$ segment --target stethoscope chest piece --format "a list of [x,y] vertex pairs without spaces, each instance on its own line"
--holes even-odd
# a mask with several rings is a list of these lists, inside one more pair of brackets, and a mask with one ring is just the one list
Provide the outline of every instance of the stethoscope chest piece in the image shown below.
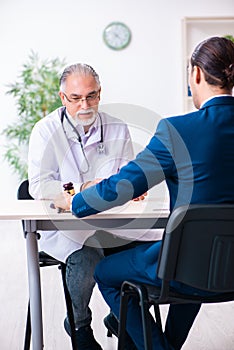
[[100,142],[97,147],[97,153],[100,155],[105,154],[105,146],[103,142]]

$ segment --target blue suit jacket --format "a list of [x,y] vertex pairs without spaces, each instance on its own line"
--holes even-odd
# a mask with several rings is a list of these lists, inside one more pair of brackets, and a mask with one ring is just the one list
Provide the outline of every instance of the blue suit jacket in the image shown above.
[[182,205],[193,203],[234,203],[234,96],[224,96],[214,98],[206,102],[200,110],[185,115],[162,119],[159,123],[155,134],[146,147],[136,158],[121,169],[119,173],[76,195],[73,200],[72,209],[75,216],[82,217],[100,212],[125,203],[129,200],[138,196],[165,179],[170,193],[170,209]]

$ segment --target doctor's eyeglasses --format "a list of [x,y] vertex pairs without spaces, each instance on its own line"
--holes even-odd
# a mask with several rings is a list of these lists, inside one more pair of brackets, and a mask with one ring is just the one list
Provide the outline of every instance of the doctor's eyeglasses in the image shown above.
[[62,92],[64,95],[67,101],[73,104],[81,104],[85,101],[90,104],[94,102],[98,97],[99,99],[100,88],[98,91],[94,91],[90,93],[85,97],[79,97],[81,96],[73,97],[69,97],[63,92]]

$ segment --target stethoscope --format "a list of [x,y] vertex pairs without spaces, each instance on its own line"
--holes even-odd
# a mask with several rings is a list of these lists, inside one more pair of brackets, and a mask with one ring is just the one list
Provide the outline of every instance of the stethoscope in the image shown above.
[[[64,116],[71,127],[73,131],[76,135],[82,151],[86,164],[86,169],[84,170],[79,169],[82,174],[87,174],[90,169],[90,165],[86,155],[84,149],[81,136],[78,131],[72,123],[68,117],[66,112],[66,108],[65,107],[62,111],[61,116],[61,121],[63,130],[66,137],[67,137],[67,135],[63,124],[64,122]],[[98,113],[97,113],[101,123],[101,138],[97,147],[97,149],[96,149],[98,154],[101,155],[105,153],[105,149],[103,133],[103,125],[101,115]]]

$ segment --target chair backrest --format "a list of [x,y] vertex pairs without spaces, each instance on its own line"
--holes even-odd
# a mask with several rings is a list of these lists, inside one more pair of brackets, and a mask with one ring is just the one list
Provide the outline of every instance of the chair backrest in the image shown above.
[[158,266],[158,276],[162,279],[179,281],[189,285],[203,290],[222,293],[234,291],[234,205],[219,204],[215,205],[193,205],[181,207],[174,210],[170,217],[164,233],[163,241],[160,258]]
[[17,192],[17,198],[21,200],[32,200],[33,198],[29,193],[28,189],[29,185],[29,181],[28,180],[24,180],[20,185]]

